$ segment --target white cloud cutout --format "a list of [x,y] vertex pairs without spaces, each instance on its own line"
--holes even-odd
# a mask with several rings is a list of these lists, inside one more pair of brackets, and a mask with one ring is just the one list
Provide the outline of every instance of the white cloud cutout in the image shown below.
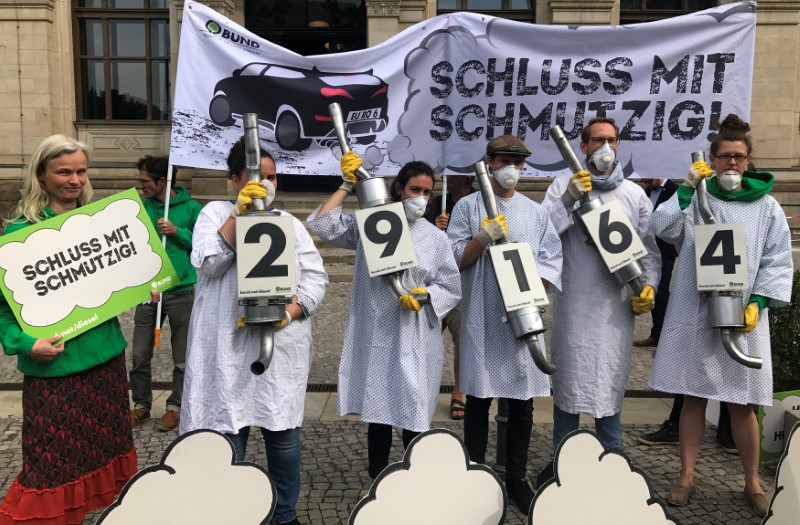
[[403,462],[391,465],[377,478],[370,491],[370,495],[357,505],[350,517],[349,525],[395,525],[412,523],[416,525],[451,523],[462,525],[489,525],[502,523],[505,516],[505,496],[499,479],[487,466],[469,463],[462,440],[453,433],[444,429],[434,429],[418,436],[408,448]]
[[788,437],[788,443],[778,468],[775,486],[775,491],[768,514],[763,521],[763,525],[796,525],[800,514],[800,423],[795,425]]
[[761,447],[765,452],[774,453],[779,453],[784,450],[785,440],[788,436],[784,436],[784,415],[786,411],[800,407],[800,397],[796,396],[789,396],[780,401],[774,400],[772,407],[764,406],[764,410],[765,414],[762,420],[762,426]]
[[[14,294],[14,300],[22,305],[21,318],[31,326],[49,326],[66,317],[75,307],[96,308],[107,302],[113,292],[148,282],[160,271],[162,264],[160,257],[150,248],[148,229],[137,217],[141,207],[135,200],[125,199],[113,203],[92,216],[80,214],[71,217],[63,223],[60,230],[42,229],[29,236],[24,243],[14,242],[0,247],[0,259],[7,271],[4,278],[5,284]],[[58,274],[66,275],[63,280]]]
[[115,503],[102,514],[96,525],[128,525],[132,524],[171,525],[182,523],[197,525],[218,525],[222,524],[251,525],[266,524],[272,515],[276,503],[275,489],[267,473],[259,466],[247,463],[234,464],[233,446],[225,436],[214,431],[200,430],[182,435],[167,448],[160,465],[144,469],[130,480]]
[[605,452],[602,445],[591,431],[581,430],[570,435],[559,447],[556,457],[555,469],[556,477],[539,489],[532,506],[529,521],[530,525],[552,525],[586,523],[597,525],[664,525],[677,523],[666,515],[666,510],[651,491],[650,485],[642,472],[633,470],[626,456],[615,452]]

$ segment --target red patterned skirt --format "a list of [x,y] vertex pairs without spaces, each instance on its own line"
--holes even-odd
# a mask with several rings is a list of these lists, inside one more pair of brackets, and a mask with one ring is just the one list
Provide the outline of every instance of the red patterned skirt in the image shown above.
[[125,484],[137,471],[137,461],[129,418],[128,384],[124,356],[123,352],[116,358],[84,372],[57,378],[23,377],[23,408],[22,439],[23,469],[12,484],[0,505],[0,524],[53,525],[80,524],[88,512],[109,506]]

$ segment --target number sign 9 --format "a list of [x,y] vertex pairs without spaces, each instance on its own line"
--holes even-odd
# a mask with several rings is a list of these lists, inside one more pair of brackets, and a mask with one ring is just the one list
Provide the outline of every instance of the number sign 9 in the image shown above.
[[549,303],[546,292],[543,285],[529,244],[521,242],[509,242],[490,247],[489,251],[493,267],[505,306],[506,312],[532,306],[541,306]]
[[617,201],[611,201],[583,215],[582,219],[591,237],[609,271],[613,272],[624,266],[645,256],[647,252],[641,240],[632,225],[627,215]]
[[695,226],[695,258],[697,274],[698,291],[721,290],[742,290],[748,287],[747,247],[746,242],[744,224],[712,224]]
[[378,276],[403,270],[417,265],[417,259],[413,246],[407,221],[402,203],[394,203],[356,211],[355,215],[370,276]]
[[261,297],[290,297],[296,294],[295,244],[293,219],[287,216],[269,215],[243,215],[236,218],[237,255],[238,297],[242,299]]

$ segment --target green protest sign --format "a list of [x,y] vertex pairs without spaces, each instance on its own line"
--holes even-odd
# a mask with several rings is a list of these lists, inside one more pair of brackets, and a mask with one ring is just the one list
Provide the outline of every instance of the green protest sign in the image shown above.
[[135,189],[131,189],[0,237],[0,287],[22,329],[30,336],[40,338],[63,334],[65,342],[140,303],[150,299],[150,289],[164,291],[178,284],[179,280],[170,261]]
[[785,415],[788,410],[797,410],[800,406],[800,391],[773,392],[773,403],[770,408],[759,404],[757,417],[760,431],[760,447],[759,462],[760,466],[773,466],[778,464],[783,453],[788,437],[785,433]]

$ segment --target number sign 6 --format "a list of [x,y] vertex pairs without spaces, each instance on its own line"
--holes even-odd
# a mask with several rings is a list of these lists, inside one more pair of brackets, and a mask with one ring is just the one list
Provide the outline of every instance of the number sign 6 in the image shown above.
[[236,220],[236,237],[240,240],[237,247],[238,298],[242,299],[260,297],[290,297],[296,294],[295,244],[293,218],[288,216],[254,214],[238,216]]
[[645,256],[647,252],[641,240],[632,225],[627,215],[617,201],[611,201],[583,215],[582,219],[590,236],[607,267],[610,272],[615,272],[621,267]]
[[384,275],[406,269],[417,265],[417,259],[413,246],[407,220],[402,203],[399,202],[356,211],[355,215],[370,276]]

